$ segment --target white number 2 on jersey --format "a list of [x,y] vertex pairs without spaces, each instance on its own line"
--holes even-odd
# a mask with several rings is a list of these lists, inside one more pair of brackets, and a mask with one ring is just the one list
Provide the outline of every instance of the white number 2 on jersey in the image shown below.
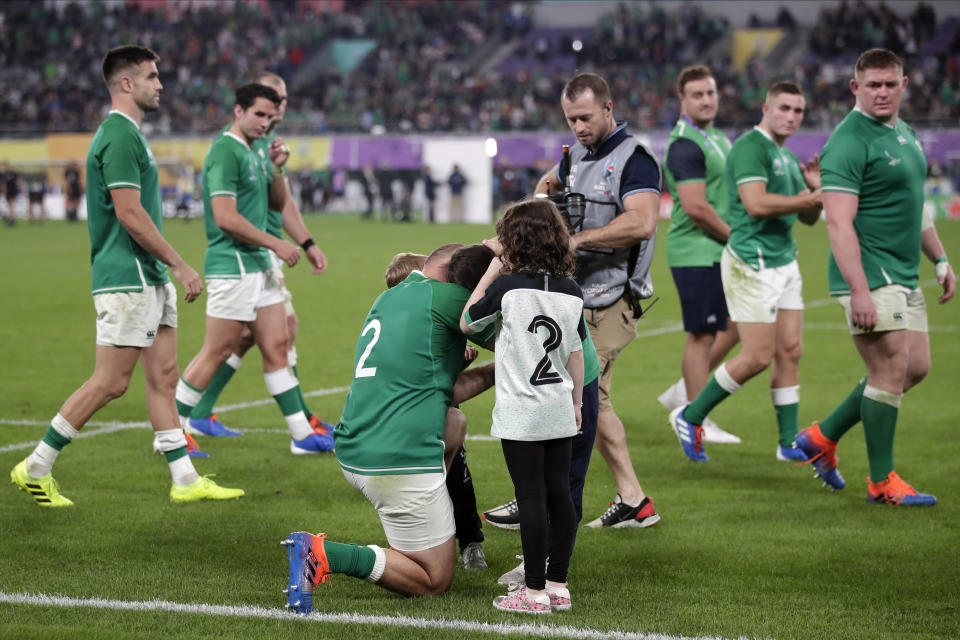
[[375,376],[377,371],[376,367],[364,367],[365,360],[369,357],[374,346],[377,342],[379,338],[381,327],[380,320],[374,319],[362,330],[361,337],[365,336],[368,332],[372,330],[374,334],[373,338],[367,345],[363,353],[358,361],[355,373],[355,378],[371,377]]

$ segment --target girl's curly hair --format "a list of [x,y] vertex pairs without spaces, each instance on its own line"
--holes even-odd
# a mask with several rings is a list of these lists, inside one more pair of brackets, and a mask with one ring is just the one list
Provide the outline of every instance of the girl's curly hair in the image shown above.
[[514,272],[524,269],[543,271],[555,276],[568,277],[574,274],[576,264],[567,228],[556,206],[548,198],[536,198],[512,204],[496,224],[497,235],[503,248],[502,258],[506,266]]

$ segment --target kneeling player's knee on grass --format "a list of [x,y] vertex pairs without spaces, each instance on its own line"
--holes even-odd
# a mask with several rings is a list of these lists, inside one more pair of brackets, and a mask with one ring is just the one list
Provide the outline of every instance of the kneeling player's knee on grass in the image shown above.
[[443,595],[451,588],[454,576],[453,565],[449,570],[444,569],[435,573],[437,574],[430,576],[431,584],[427,587],[424,595]]

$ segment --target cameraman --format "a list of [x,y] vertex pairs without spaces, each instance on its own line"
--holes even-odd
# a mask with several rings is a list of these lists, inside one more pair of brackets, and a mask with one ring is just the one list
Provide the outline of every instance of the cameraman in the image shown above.
[[[614,121],[610,89],[600,75],[585,73],[574,77],[563,88],[561,103],[566,120],[579,142],[570,151],[568,168],[563,161],[540,178],[536,193],[559,193],[567,185],[572,192],[582,193],[586,199],[582,229],[575,229],[572,238],[576,251],[578,266],[576,278],[584,294],[584,315],[596,346],[602,371],[599,381],[599,408],[596,446],[612,471],[619,493],[607,512],[587,525],[593,527],[649,526],[659,520],[651,501],[642,491],[629,456],[623,424],[614,411],[610,399],[612,366],[620,352],[635,336],[641,300],[654,295],[648,271],[653,258],[660,201],[660,166],[650,151],[626,132],[625,123]],[[583,474],[590,457],[587,450],[583,464]]]

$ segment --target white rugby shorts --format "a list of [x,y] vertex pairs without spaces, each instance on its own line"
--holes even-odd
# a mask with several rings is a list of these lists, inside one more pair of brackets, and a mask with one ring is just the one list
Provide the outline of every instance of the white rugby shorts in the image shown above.
[[893,284],[873,289],[870,293],[877,310],[877,325],[869,332],[852,324],[851,295],[838,296],[838,301],[844,309],[849,330],[851,335],[900,330],[907,330],[928,333],[928,322],[925,301],[922,291],[918,288],[912,290],[903,285]]
[[153,343],[160,325],[177,328],[177,292],[173,284],[168,282],[164,285],[146,286],[141,292],[112,292],[96,294],[93,298],[97,314],[96,327],[97,331],[96,344],[103,346],[132,347],[150,347]]
[[252,323],[256,318],[258,309],[284,302],[282,287],[273,275],[272,270],[264,271],[244,274],[238,278],[210,278],[206,279],[207,293],[206,314],[211,317]]
[[796,260],[781,266],[756,270],[726,248],[721,255],[721,272],[723,287],[730,318],[734,322],[775,323],[779,309],[792,310],[800,310],[804,308],[802,294],[802,278]]
[[398,551],[413,552],[423,551],[437,546],[449,540],[455,533],[453,506],[446,487],[444,473],[378,475],[360,475],[343,469],[344,476],[353,487],[360,490],[377,511],[390,546]]

